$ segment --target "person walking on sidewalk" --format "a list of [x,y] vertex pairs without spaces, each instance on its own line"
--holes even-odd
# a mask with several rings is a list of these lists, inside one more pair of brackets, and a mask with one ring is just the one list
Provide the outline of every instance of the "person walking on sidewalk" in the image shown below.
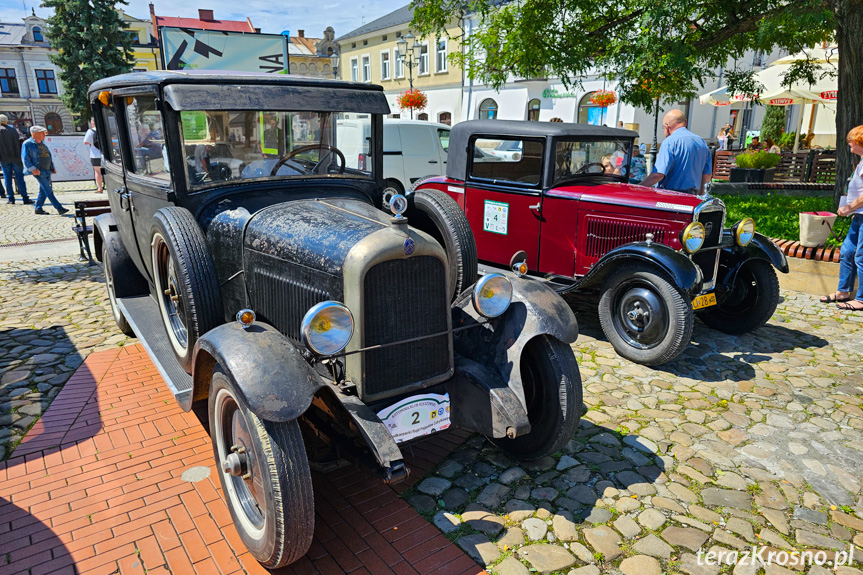
[[101,161],[102,155],[100,149],[100,144],[95,127],[95,120],[91,118],[90,122],[90,126],[84,137],[83,143],[88,146],[90,159],[94,172],[94,177],[97,187],[96,193],[103,193],[104,185],[101,170]]
[[41,208],[48,199],[61,216],[70,210],[64,208],[54,195],[51,182],[51,174],[56,173],[49,148],[43,143],[47,129],[41,126],[35,125],[30,128],[31,137],[25,141],[22,147],[22,160],[26,170],[36,178],[39,184],[39,192],[35,205],[35,213],[41,215],[48,214]]
[[662,142],[653,172],[639,184],[648,187],[658,184],[659,188],[695,194],[701,194],[706,183],[710,181],[712,174],[711,152],[702,138],[692,133],[686,128],[687,120],[682,111],[673,108],[664,116],[663,123],[666,139]]
[[27,194],[23,171],[23,166],[21,156],[21,144],[18,131],[8,124],[8,116],[0,114],[0,165],[3,171],[9,204],[15,204],[13,185],[13,175],[19,193],[24,204],[34,204]]

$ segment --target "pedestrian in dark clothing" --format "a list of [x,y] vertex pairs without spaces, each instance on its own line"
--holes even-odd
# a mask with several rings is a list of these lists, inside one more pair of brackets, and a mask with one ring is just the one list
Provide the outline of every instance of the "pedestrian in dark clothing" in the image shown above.
[[23,171],[23,166],[21,156],[21,142],[19,138],[19,132],[13,127],[8,124],[8,117],[0,114],[0,165],[3,171],[9,204],[14,204],[13,177],[19,193],[24,204],[34,204],[27,194]]
[[35,206],[35,213],[41,215],[48,214],[42,208],[46,200],[50,201],[61,216],[70,210],[64,208],[54,195],[51,183],[51,174],[56,173],[49,147],[43,143],[47,129],[41,126],[33,126],[29,129],[32,137],[25,141],[22,147],[22,158],[26,171],[36,177],[40,187]]

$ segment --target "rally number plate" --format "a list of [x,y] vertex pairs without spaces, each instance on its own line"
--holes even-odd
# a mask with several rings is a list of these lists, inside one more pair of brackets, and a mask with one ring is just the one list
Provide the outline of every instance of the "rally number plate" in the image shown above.
[[696,310],[712,306],[717,304],[715,292],[702,295],[698,296],[693,300],[692,305],[693,309]]
[[422,394],[406,398],[378,412],[378,416],[383,422],[397,443],[399,443],[447,429],[450,425],[450,399],[448,394]]

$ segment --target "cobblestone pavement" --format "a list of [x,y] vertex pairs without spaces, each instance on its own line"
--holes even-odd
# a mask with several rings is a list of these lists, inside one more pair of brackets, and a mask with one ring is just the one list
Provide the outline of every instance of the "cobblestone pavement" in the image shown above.
[[[94,182],[55,182],[53,188],[57,198],[70,212],[64,216],[59,216],[49,202],[44,208],[48,215],[36,215],[32,205],[23,205],[16,192],[16,203],[12,205],[7,204],[6,200],[0,199],[0,246],[6,244],[75,237],[72,230],[73,222],[73,201],[107,198],[105,194],[96,194]],[[25,176],[30,199],[35,200],[38,194],[38,185],[33,177]],[[2,252],[0,252],[0,260],[2,260]]]

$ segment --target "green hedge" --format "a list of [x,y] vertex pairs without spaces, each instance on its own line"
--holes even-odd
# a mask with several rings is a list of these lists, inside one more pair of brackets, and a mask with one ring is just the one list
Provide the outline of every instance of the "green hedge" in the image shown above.
[[[769,237],[795,241],[799,240],[799,212],[834,211],[832,197],[802,197],[773,195],[757,196],[732,196],[722,195],[718,197],[725,203],[727,210],[726,226],[730,226],[746,217],[752,217],[755,221],[757,231]],[[834,226],[834,233],[842,239],[850,226],[850,218],[838,217]],[[838,247],[839,243],[831,237],[827,240],[827,247]]]

